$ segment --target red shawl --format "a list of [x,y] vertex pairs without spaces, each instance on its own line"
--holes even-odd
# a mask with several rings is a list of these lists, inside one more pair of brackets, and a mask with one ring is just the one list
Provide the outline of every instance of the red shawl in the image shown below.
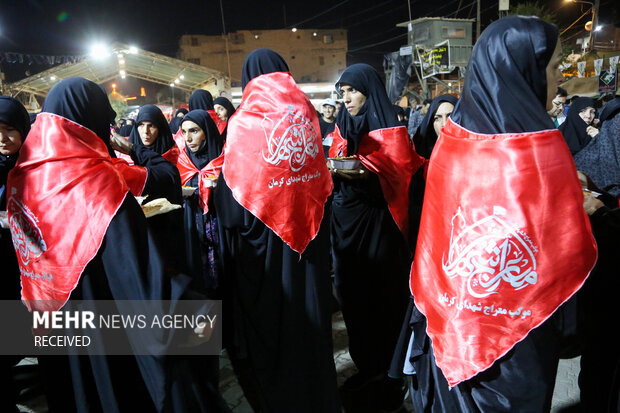
[[323,215],[324,205],[333,187],[323,155],[319,124],[316,111],[306,96],[297,86],[290,73],[278,72],[259,76],[250,81],[244,90],[241,105],[232,118],[228,128],[223,169],[224,175],[235,199],[271,229],[290,247],[301,254],[318,232]]
[[559,130],[549,130],[532,133],[487,135],[472,133],[449,120],[431,156],[415,259],[412,267],[411,288],[417,306],[428,319],[427,333],[432,340],[436,361],[452,387],[489,367],[531,331],[546,320],[583,285],[598,257],[588,218],[583,209],[583,196],[572,158]]
[[208,212],[208,205],[212,187],[207,186],[207,178],[219,177],[224,161],[224,156],[223,151],[220,156],[212,160],[200,170],[198,170],[190,158],[187,152],[187,148],[184,148],[178,159],[177,167],[179,170],[181,177],[182,184],[185,185],[194,175],[198,173],[199,177],[198,181],[199,185],[200,202],[199,203],[205,214]]
[[20,151],[17,164],[10,172],[7,185],[7,206],[12,236],[20,267],[22,288],[22,299],[30,310],[56,310],[62,307],[76,286],[85,267],[97,253],[109,225],[129,190],[127,182],[142,188],[146,179],[145,168],[131,167],[121,160],[111,158],[103,141],[92,131],[62,117],[48,113],[40,113]]
[[[378,175],[383,193],[393,218],[403,235],[407,238],[409,219],[408,215],[409,195],[409,186],[413,175],[424,162],[424,158],[417,154],[410,141],[407,130],[404,126],[374,130],[362,138],[357,154],[355,155],[366,169]],[[341,136],[338,125],[330,135],[334,138],[329,153],[329,157],[338,157],[347,156],[346,140]]]

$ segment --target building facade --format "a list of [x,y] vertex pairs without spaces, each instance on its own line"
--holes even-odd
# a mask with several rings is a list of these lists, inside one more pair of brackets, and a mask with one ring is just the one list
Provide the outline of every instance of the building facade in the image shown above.
[[185,35],[181,37],[177,57],[188,62],[208,67],[229,74],[231,79],[231,86],[240,86],[242,66],[247,55],[252,51],[258,48],[269,48],[279,53],[286,61],[297,83],[335,82],[346,67],[346,55],[348,47],[346,30],[342,29],[319,30],[301,29],[293,30],[283,29],[281,30],[242,30],[223,35],[212,36],[204,35]]

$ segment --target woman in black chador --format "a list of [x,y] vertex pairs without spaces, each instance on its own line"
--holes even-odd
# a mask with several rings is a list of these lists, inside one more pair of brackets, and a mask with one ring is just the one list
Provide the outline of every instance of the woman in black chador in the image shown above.
[[[30,122],[28,113],[21,103],[15,99],[7,96],[0,96],[0,211],[6,211],[6,181],[9,172],[16,163],[20,148],[30,129]],[[0,262],[2,266],[2,279],[0,283],[0,300],[19,300],[20,278],[19,269],[16,257],[6,216],[2,216],[0,230]],[[0,385],[3,390],[0,399],[0,410],[13,413],[19,411],[16,406],[17,395],[12,376],[12,367],[22,358],[18,356],[0,356]]]
[[[547,113],[560,79],[561,48],[557,27],[534,17],[512,16],[495,21],[482,34],[475,46],[469,64],[463,92],[433,151],[428,171],[422,218],[410,283],[416,303],[411,319],[412,336],[405,370],[412,375],[411,394],[415,412],[544,412],[550,409],[559,357],[562,332],[558,309],[582,284],[592,267],[596,255],[570,156]],[[475,298],[467,292],[465,278],[449,274],[451,262],[441,257],[443,246],[454,242],[450,237],[451,221],[455,234],[470,234],[460,227],[460,216],[467,216],[467,226],[481,209],[508,202],[511,196],[516,198],[501,215],[509,222],[522,213],[521,227],[538,241],[538,281],[524,289],[529,294],[508,288]],[[512,312],[507,320],[487,315],[491,302],[501,305],[522,305],[536,313],[536,323],[527,324]],[[445,304],[434,294],[438,290],[456,298],[457,305]],[[459,308],[465,298],[481,306],[481,311]],[[472,275],[488,260],[461,262],[471,266]],[[462,245],[472,245],[472,255],[476,253],[475,234]],[[474,230],[485,236],[492,232],[481,225]],[[562,182],[554,178],[554,174],[562,175]],[[441,245],[435,239],[447,239]],[[560,292],[561,283],[567,287]],[[567,325],[576,320],[565,320]]]
[[597,136],[599,130],[592,125],[596,112],[594,99],[587,97],[580,97],[572,101],[567,114],[566,121],[561,124],[559,128],[563,135],[572,154],[575,155],[583,149],[591,140]]
[[[222,141],[216,126],[209,114],[203,110],[193,110],[184,116],[181,125],[186,144],[179,158],[179,167],[184,186],[199,188],[184,201],[184,223],[187,260],[189,268],[195,279],[196,288],[213,298],[219,298],[220,276],[221,271],[219,260],[219,238],[215,210],[212,200],[203,208],[200,203],[204,198],[200,191],[213,191],[209,188],[201,187],[200,183],[201,175],[200,171],[221,154],[222,148]],[[206,169],[207,177],[210,171]]]
[[[9,178],[8,187],[13,190],[16,205],[25,205],[37,218],[36,224],[42,228],[40,236],[46,243],[37,263],[20,258],[20,266],[51,274],[46,288],[22,276],[22,300],[31,308],[55,309],[72,305],[72,300],[114,300],[119,305],[130,302],[139,307],[147,300],[151,303],[159,303],[163,300],[177,300],[185,296],[190,278],[183,274],[166,272],[161,255],[155,245],[142,210],[130,192],[126,182],[126,169],[121,169],[111,156],[109,127],[115,116],[103,88],[83,78],[68,78],[60,82],[51,89],[25,143],[26,155],[20,158]],[[110,412],[200,412],[227,411],[216,389],[209,385],[204,376],[210,374],[200,358],[176,357],[161,355],[121,356],[88,355],[84,356],[69,356],[75,403],[79,412],[103,411]],[[59,371],[50,371],[48,380],[57,380],[56,391],[70,398],[71,383],[63,381]],[[72,209],[71,226],[58,216]],[[160,338],[152,344],[169,345],[165,338]],[[49,197],[35,196],[49,189]],[[72,242],[71,249],[61,247],[68,242]],[[132,346],[137,343],[128,335]]]
[[341,110],[336,118],[337,131],[342,138],[335,138],[329,155],[357,156],[362,162],[364,172],[358,175],[336,172],[332,174],[334,182],[331,229],[336,286],[349,338],[349,352],[359,372],[346,381],[342,388],[343,402],[357,403],[356,411],[396,410],[403,402],[402,380],[388,378],[387,373],[410,295],[407,280],[411,259],[407,242],[408,232],[408,191],[412,176],[422,161],[412,147],[405,127],[399,122],[378,74],[370,65],[356,64],[346,69],[335,86],[341,91],[346,110]]
[[[318,119],[310,102],[295,84],[283,59],[271,50],[259,49],[247,56],[242,73],[243,101],[229,122],[224,164],[214,195],[222,239],[222,257],[226,287],[224,302],[226,317],[225,344],[245,395],[256,412],[336,413],[341,411],[337,392],[336,375],[331,342],[331,326],[328,234],[326,226],[321,225],[324,205],[331,187],[325,162],[319,151]],[[265,127],[273,127],[279,119],[283,122],[301,121],[299,132],[308,140],[301,152],[304,156],[299,175],[291,171],[288,160],[273,166],[265,161]],[[273,223],[273,218],[291,214],[296,217],[282,226]],[[313,179],[292,181],[303,174],[307,177],[311,170]],[[272,173],[283,177],[281,186],[274,185],[275,177]],[[301,247],[297,246],[300,236],[307,240]],[[288,132],[273,135],[286,140]],[[302,143],[299,139],[291,139],[291,144]],[[291,238],[289,230],[298,235]]]

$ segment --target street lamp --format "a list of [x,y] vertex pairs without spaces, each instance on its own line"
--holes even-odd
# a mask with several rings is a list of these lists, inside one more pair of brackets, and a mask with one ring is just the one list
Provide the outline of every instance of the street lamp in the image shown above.
[[564,0],[568,3],[579,3],[588,4],[591,6],[592,18],[591,24],[589,32],[589,47],[590,51],[593,47],[594,41],[594,32],[601,30],[597,23],[598,17],[598,10],[599,0],[595,0],[595,3],[585,0]]

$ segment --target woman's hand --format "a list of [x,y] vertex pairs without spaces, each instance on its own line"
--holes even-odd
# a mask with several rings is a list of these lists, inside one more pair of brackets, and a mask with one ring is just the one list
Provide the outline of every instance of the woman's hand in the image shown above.
[[344,179],[349,180],[367,178],[369,175],[369,171],[361,165],[354,170],[350,170],[336,169],[331,166],[330,162],[328,161],[327,166],[332,176],[337,176]]
[[600,130],[592,126],[588,126],[586,129],[587,134],[592,138],[594,138],[598,135],[599,131]]
[[586,212],[589,216],[593,214],[597,210],[604,205],[600,200],[595,197],[592,193],[588,191],[584,191],[584,201],[583,206]]
[[112,135],[110,139],[110,144],[113,149],[124,154],[129,155],[133,144],[127,139],[119,135],[116,132],[112,132]]

